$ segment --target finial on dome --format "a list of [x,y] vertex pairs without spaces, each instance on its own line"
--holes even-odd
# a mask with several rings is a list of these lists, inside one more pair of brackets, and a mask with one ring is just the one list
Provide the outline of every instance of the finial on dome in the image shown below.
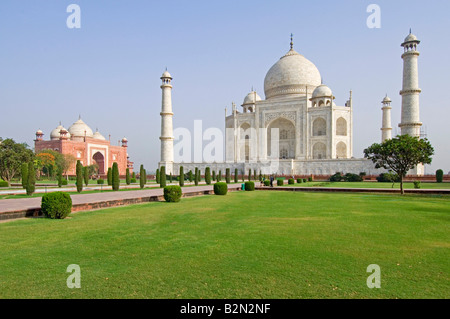
[[291,32],[291,37],[290,48],[292,51],[293,47],[293,35]]
[[409,34],[413,33],[412,32],[412,29],[410,27]]

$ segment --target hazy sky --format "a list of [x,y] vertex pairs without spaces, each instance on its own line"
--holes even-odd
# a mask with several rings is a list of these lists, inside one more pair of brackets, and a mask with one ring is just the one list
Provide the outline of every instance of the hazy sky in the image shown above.
[[[433,164],[425,169],[428,174],[440,168],[450,172],[450,118],[448,90],[450,67],[449,59],[450,1],[379,1],[375,0],[331,1],[221,1],[53,0],[1,0],[0,8],[0,136],[33,145],[34,133],[39,128],[44,131],[46,140],[60,121],[67,128],[80,116],[93,130],[97,128],[107,138],[110,133],[113,143],[125,136],[129,141],[128,152],[137,169],[143,163],[149,171],[155,171],[160,154],[160,116],[161,102],[160,77],[166,66],[173,77],[173,96],[174,126],[192,129],[194,120],[203,119],[203,128],[224,126],[224,107],[230,111],[233,100],[239,107],[252,87],[264,98],[263,83],[265,74],[274,63],[289,50],[290,34],[294,33],[294,48],[317,66],[325,82],[333,91],[338,105],[343,105],[353,89],[354,107],[354,157],[362,157],[364,148],[381,139],[381,101],[386,93],[392,98],[392,133],[400,132],[397,125],[400,120],[402,75],[401,44],[411,28],[413,33],[422,41],[419,47],[420,116],[428,137],[435,149]],[[66,24],[68,4],[79,4],[81,11],[81,29],[69,29]],[[381,29],[367,28],[367,5],[377,3],[381,9]]]

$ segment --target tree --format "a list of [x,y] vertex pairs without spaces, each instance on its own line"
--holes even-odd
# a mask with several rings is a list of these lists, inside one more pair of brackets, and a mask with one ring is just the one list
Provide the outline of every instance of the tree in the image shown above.
[[193,179],[193,174],[191,169],[188,174],[189,181],[192,183]]
[[251,169],[249,169],[248,180],[249,181],[251,181],[252,176],[251,175]]
[[172,173],[170,173],[169,178],[170,183],[174,182],[173,181],[173,178]]
[[216,181],[216,173],[214,169],[212,172],[212,180],[215,181]]
[[132,178],[135,179],[136,179],[136,175],[134,171],[132,173]]
[[239,169],[235,168],[234,177],[234,182],[237,183],[238,183],[238,170]]
[[120,186],[120,179],[119,170],[117,162],[114,162],[112,168],[112,187],[113,191],[118,191]]
[[430,143],[426,138],[422,139],[408,135],[401,135],[388,140],[380,144],[376,143],[364,150],[364,157],[372,160],[376,168],[382,168],[391,170],[399,176],[400,182],[401,194],[404,194],[403,183],[403,179],[410,170],[414,168],[419,164],[430,164],[432,161],[432,155],[434,154],[434,150]]
[[211,174],[210,167],[206,167],[205,170],[205,181],[207,185],[210,185],[211,183]]
[[146,183],[145,184],[145,180],[146,172],[143,165],[141,163],[140,170],[140,174],[139,172],[140,176],[139,175],[140,179],[140,188],[143,189]]
[[85,167],[83,167],[83,176],[85,185],[88,186],[89,182],[89,178],[90,176],[89,171],[89,167],[87,166]]
[[17,143],[12,139],[6,139],[1,141],[0,146],[0,178],[7,182],[9,187],[12,178],[20,173],[22,163],[28,163],[34,159],[33,151],[28,148],[27,144],[23,143]]
[[217,177],[217,181],[220,182],[222,179],[222,173],[220,169]]
[[227,184],[231,183],[231,181],[230,168],[226,168],[226,182]]
[[55,155],[51,154],[50,152],[42,151],[36,155],[36,159],[38,160],[39,165],[39,169],[41,169],[43,174],[50,178],[51,177],[53,176],[54,168],[56,164],[55,159],[56,159]]
[[79,193],[82,191],[83,187],[83,167],[80,161],[81,160],[78,160],[76,166],[76,180],[77,192]]
[[198,173],[198,182],[200,183],[202,179],[201,175],[201,171],[199,168]]
[[28,174],[26,190],[27,195],[30,196],[35,192],[35,181],[36,173],[33,160],[28,163]]
[[28,181],[28,163],[22,163],[21,170],[22,187],[25,189]]
[[198,176],[198,169],[196,166],[194,176],[194,182],[197,187],[198,185],[198,181],[199,183]]
[[57,168],[57,177],[58,187],[60,188],[62,187],[63,179],[62,172],[60,168]]
[[112,184],[112,169],[113,168],[109,167],[107,173],[107,182],[108,186],[111,186]]
[[438,169],[436,172],[436,182],[438,183],[442,183],[443,181],[443,171],[442,169]]
[[126,170],[126,184],[129,185],[131,184],[131,180],[130,171],[128,167]]
[[165,166],[161,166],[160,173],[160,187],[163,188],[166,186],[166,175]]
[[158,168],[156,171],[156,183],[160,183],[160,171]]
[[179,175],[179,186],[182,187],[184,186],[184,170],[183,166],[180,166]]

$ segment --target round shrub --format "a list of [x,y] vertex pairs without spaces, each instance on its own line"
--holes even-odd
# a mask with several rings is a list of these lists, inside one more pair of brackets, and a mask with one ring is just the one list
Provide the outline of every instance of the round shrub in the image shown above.
[[102,179],[98,179],[97,182],[97,184],[102,185],[104,184],[104,180]]
[[416,189],[420,189],[421,182],[416,180],[417,181],[412,182],[414,183],[414,188]]
[[270,186],[270,180],[265,180],[264,182],[264,186]]
[[42,198],[41,205],[41,210],[44,215],[48,218],[55,219],[63,219],[69,215],[71,211],[72,207],[72,201],[70,196],[68,193],[60,192],[53,192],[45,194]]
[[303,181],[303,179],[299,178],[297,178],[297,183],[302,183]]
[[214,184],[214,194],[217,195],[226,195],[228,191],[228,188],[227,183],[223,182],[218,182]]
[[164,189],[164,198],[166,202],[179,202],[181,198],[182,194],[182,190],[180,186],[176,185],[171,185],[173,186],[165,186]]
[[307,181],[307,179],[303,179],[303,183],[306,183]]
[[255,189],[255,183],[252,181],[247,181],[249,182],[245,182],[245,191],[254,191]]
[[135,178],[131,178],[131,183],[137,183],[137,179]]
[[284,184],[284,180],[282,179],[277,179],[277,186],[283,186]]
[[292,178],[291,177],[288,181],[288,184],[292,185],[295,184],[295,180]]
[[61,185],[65,186],[63,185],[68,185],[68,181],[65,179],[64,178],[61,182]]

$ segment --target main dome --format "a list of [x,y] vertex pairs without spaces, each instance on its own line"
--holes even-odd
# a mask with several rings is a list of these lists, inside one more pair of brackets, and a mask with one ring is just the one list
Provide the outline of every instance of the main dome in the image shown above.
[[68,131],[72,136],[73,137],[85,137],[83,136],[89,137],[93,137],[93,132],[91,128],[80,119],[78,120],[70,126]]
[[312,92],[317,86],[321,85],[321,76],[319,71],[313,63],[291,48],[289,52],[285,55],[276,63],[272,66],[266,75],[264,82],[264,88],[266,99],[294,94],[306,94],[306,87],[308,87],[308,91]]

